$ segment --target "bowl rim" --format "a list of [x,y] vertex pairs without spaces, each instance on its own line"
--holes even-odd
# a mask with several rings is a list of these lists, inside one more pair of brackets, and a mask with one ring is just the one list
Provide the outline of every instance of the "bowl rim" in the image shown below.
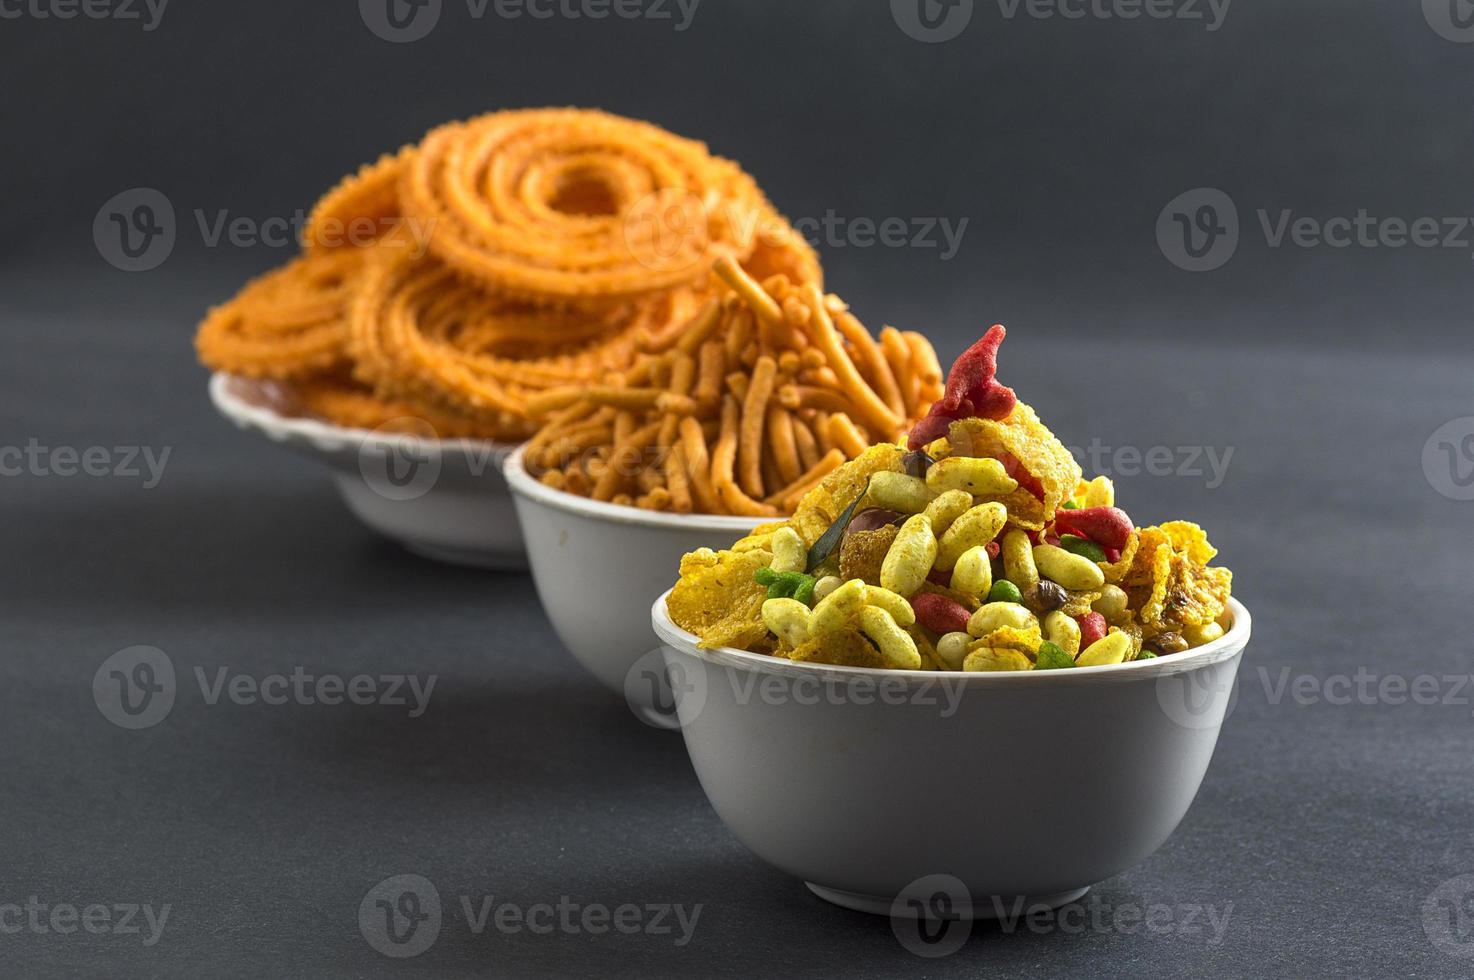
[[554,509],[611,523],[646,527],[717,532],[748,532],[760,524],[773,522],[782,518],[699,514],[674,514],[647,510],[635,507],[593,500],[547,486],[530,475],[524,464],[525,448],[524,444],[508,455],[503,464],[503,472],[510,489],[516,494]]
[[991,672],[933,671],[847,666],[793,661],[730,647],[703,649],[697,646],[699,638],[676,625],[670,618],[666,603],[672,589],[665,591],[652,605],[652,627],[662,642],[704,662],[764,673],[792,676],[813,675],[835,678],[866,678],[891,682],[895,679],[920,684],[964,680],[969,684],[1008,684],[1027,685],[1105,682],[1161,677],[1200,669],[1230,659],[1243,651],[1251,635],[1252,619],[1248,609],[1237,598],[1230,597],[1227,604],[1234,621],[1222,637],[1184,653],[1118,664],[1045,671],[1005,671]]
[[329,452],[390,440],[406,441],[418,450],[439,455],[454,454],[489,456],[499,462],[520,444],[462,437],[432,440],[409,433],[386,433],[364,428],[342,426],[317,418],[285,415],[272,408],[247,401],[230,389],[234,382],[250,382],[258,380],[221,371],[212,372],[208,385],[209,398],[219,413],[237,424],[255,429],[277,441],[292,437],[303,439],[322,451]]

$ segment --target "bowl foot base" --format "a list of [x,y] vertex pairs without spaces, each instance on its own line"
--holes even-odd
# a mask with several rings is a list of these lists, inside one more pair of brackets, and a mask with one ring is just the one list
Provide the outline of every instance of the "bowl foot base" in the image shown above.
[[[971,920],[994,919],[1039,906],[1055,909],[1078,900],[1089,891],[1090,885],[1073,890],[1043,895],[980,898],[956,908],[954,912],[961,918]],[[874,896],[840,890],[805,882],[806,887],[818,897],[845,908],[878,915],[891,916],[895,896]]]
[[402,541],[403,546],[410,552],[420,557],[441,563],[488,570],[505,571],[525,571],[529,566],[524,552],[502,553],[466,548]]

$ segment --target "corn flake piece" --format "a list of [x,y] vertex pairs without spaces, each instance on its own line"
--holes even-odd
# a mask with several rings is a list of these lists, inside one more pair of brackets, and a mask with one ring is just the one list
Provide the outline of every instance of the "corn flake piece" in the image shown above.
[[1099,564],[1105,576],[1105,582],[1113,584],[1120,583],[1123,578],[1131,569],[1140,545],[1140,531],[1133,530],[1121,555],[1120,559],[1114,563],[1103,562]]
[[845,580],[861,579],[870,585],[879,585],[882,564],[892,544],[899,532],[895,526],[887,525],[870,531],[857,531],[846,536],[840,547],[840,577]]
[[796,509],[791,523],[803,538],[807,546],[811,547],[839,516],[866,488],[871,474],[881,471],[904,472],[903,460],[904,450],[896,444],[881,444],[870,447],[854,460],[842,466],[828,476],[804,496]]
[[888,664],[878,650],[856,628],[848,627],[811,639],[793,650],[788,656],[795,662],[821,663],[844,666],[886,668]]
[[1033,669],[1033,663],[1022,653],[1011,649],[973,646],[965,659],[963,669],[969,672],[993,672],[1024,671]]
[[1231,590],[1231,573],[1228,569],[1207,567],[1201,557],[1217,555],[1200,528],[1186,522],[1173,522],[1167,525],[1139,529],[1140,542],[1131,568],[1121,580],[1140,623],[1146,630],[1174,630],[1215,621],[1223,612]]
[[1022,629],[1006,626],[999,627],[969,645],[968,649],[971,653],[984,648],[995,650],[1011,650],[1031,658],[1035,656],[1042,641],[1042,634],[1038,625],[1031,625]]
[[942,659],[926,630],[918,625],[913,625],[907,629],[907,633],[911,636],[916,645],[922,660],[922,670],[947,671],[951,669]]
[[1091,610],[1094,602],[1100,598],[1102,594],[1100,591],[1066,591],[1066,603],[1060,608],[1067,616],[1076,617],[1088,614]]
[[699,646],[704,649],[728,646],[749,650],[766,640],[768,631],[761,618],[761,607],[767,591],[754,580],[754,571],[771,563],[771,553],[763,550],[718,553],[703,549],[683,556],[680,569],[680,579],[669,596],[667,606],[673,622],[700,638]]
[[1043,487],[1044,495],[1042,502],[1025,491],[1021,497],[1019,490],[998,499],[1008,507],[1011,520],[1019,526],[1037,530],[1080,485],[1082,474],[1081,468],[1067,449],[1039,419],[1031,407],[1020,401],[1006,420],[999,422],[987,419],[969,418],[954,422],[949,429],[948,440],[952,454],[999,458],[1005,453],[1012,455]]

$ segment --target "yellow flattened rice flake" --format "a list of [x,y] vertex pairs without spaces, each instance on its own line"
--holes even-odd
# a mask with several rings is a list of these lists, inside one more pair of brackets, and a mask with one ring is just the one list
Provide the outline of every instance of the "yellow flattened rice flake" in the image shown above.
[[1217,549],[1210,544],[1204,529],[1195,523],[1184,521],[1171,521],[1159,525],[1158,530],[1165,535],[1176,551],[1185,551],[1190,559],[1198,564],[1207,565],[1218,553]]
[[1031,658],[1037,655],[1038,649],[1042,642],[1042,635],[1038,625],[1031,625],[1023,629],[1006,626],[999,627],[971,644],[968,650],[973,651],[984,648],[999,650],[1012,650]]
[[1119,584],[1133,566],[1140,544],[1140,533],[1133,529],[1120,558],[1116,563],[1103,562],[1099,564],[1104,574],[1106,583]]
[[1095,601],[1103,594],[1099,591],[1066,591],[1066,603],[1060,609],[1067,615],[1073,617],[1083,616],[1090,612]]
[[[1038,506],[1039,519],[1053,514],[1062,502],[1075,492],[1081,481],[1082,471],[1070,452],[1038,418],[1033,408],[1020,401],[1006,420],[1001,422],[985,419],[969,418],[954,422],[949,428],[948,439],[952,454],[998,458],[1004,453],[1012,455],[1044,488],[1042,504],[1030,495]],[[1036,519],[1032,509],[1020,506],[1018,515],[1030,521]],[[1010,518],[1015,517],[1015,509],[1010,507]]]
[[906,630],[916,644],[919,653],[922,658],[922,670],[945,671],[952,669],[942,660],[926,630],[918,625],[913,625]]
[[1217,555],[1199,527],[1185,522],[1173,522],[1169,525],[1139,529],[1140,542],[1131,568],[1121,580],[1142,627],[1170,629],[1205,624],[1216,620],[1222,614],[1231,591],[1231,573],[1228,569],[1208,567],[1200,557]]
[[840,578],[846,580],[861,579],[870,585],[879,585],[881,568],[887,554],[899,531],[895,526],[887,525],[870,531],[858,531],[847,535],[840,546]]
[[970,672],[989,672],[1024,671],[1033,669],[1033,664],[1027,656],[1014,649],[973,646],[964,661],[964,670]]
[[821,663],[843,666],[886,668],[888,664],[878,650],[856,629],[848,627],[810,640],[800,645],[789,654],[789,659],[798,662]]
[[771,553],[763,550],[715,553],[703,549],[684,556],[681,565],[681,577],[668,598],[668,610],[673,621],[682,628],[700,637],[700,647],[708,649],[725,646],[750,649],[766,639],[767,629],[761,619],[761,607],[767,591],[753,579],[754,571],[771,563]]

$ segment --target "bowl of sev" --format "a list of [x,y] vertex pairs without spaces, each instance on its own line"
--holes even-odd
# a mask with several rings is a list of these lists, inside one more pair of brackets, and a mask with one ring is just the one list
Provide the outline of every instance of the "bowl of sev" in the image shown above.
[[692,321],[648,341],[630,369],[607,374],[599,384],[553,388],[529,399],[529,412],[543,423],[536,435],[508,459],[506,470],[539,596],[561,640],[578,661],[646,718],[670,709],[659,693],[659,676],[643,677],[659,660],[646,608],[669,584],[670,571],[689,550],[727,545],[736,536],[789,515],[801,496],[873,442],[898,438],[941,394],[941,371],[931,345],[920,335],[887,327],[874,337],[837,297],[781,271],[760,279],[729,256],[713,262],[716,290]]

